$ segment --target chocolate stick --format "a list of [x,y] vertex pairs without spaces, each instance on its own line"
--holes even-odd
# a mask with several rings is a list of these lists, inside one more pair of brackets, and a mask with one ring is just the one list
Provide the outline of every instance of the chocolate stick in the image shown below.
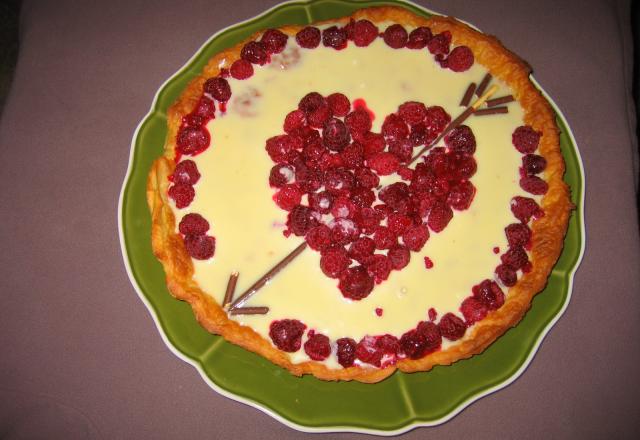
[[460,106],[467,107],[469,104],[476,88],[476,84],[472,82],[468,87],[460,103]]
[[508,95],[506,96],[500,97],[488,100],[487,101],[486,103],[488,107],[494,107],[498,105],[503,104],[509,103],[515,100],[515,99],[512,95]]
[[233,309],[229,312],[231,316],[232,315],[249,315],[264,314],[268,313],[269,309],[268,307],[238,307],[240,308]]
[[227,286],[226,292],[224,297],[222,307],[226,308],[228,304],[232,302],[235,290],[236,285],[239,275],[238,271],[234,271],[230,276]]
[[233,302],[229,308],[229,312],[233,313],[234,310],[239,308],[252,296],[261,288],[266,284],[281,270],[285,267],[295,258],[307,248],[307,241],[304,241],[290,253],[279,262],[270,270],[264,275],[237,299]]
[[496,107],[486,108],[478,110],[475,111],[474,116],[479,116],[495,114],[501,114],[508,113],[508,107],[504,106],[499,106],[501,107]]
[[482,96],[486,88],[490,82],[493,76],[489,73],[487,73],[482,80],[475,92],[478,97]]

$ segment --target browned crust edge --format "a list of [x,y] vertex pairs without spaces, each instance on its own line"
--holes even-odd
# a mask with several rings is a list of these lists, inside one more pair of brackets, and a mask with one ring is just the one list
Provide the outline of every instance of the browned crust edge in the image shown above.
[[[356,367],[335,370],[315,361],[293,364],[286,355],[253,330],[228,318],[225,311],[193,281],[193,264],[180,236],[175,233],[175,219],[167,198],[168,178],[175,166],[175,140],[182,117],[194,108],[201,94],[202,86],[206,79],[217,75],[221,68],[230,66],[239,56],[240,50],[246,42],[258,38],[260,32],[211,58],[200,76],[193,79],[176,102],[168,110],[168,133],[163,156],[155,161],[149,173],[147,185],[147,199],[152,218],[152,245],[154,254],[164,267],[168,289],[173,296],[190,304],[198,322],[211,333],[222,335],[227,340],[268,359],[297,376],[311,374],[323,380],[353,380],[370,383],[378,382],[392,374],[396,368],[404,372],[429,371],[434,365],[447,365],[481,352],[507,330],[517,324],[530,306],[533,296],[545,287],[549,275],[561,252],[572,206],[567,185],[562,181],[565,165],[560,150],[558,131],[551,107],[529,80],[530,68],[523,60],[503,47],[497,38],[477,32],[454,18],[436,16],[426,19],[399,7],[379,7],[358,10],[352,16],[330,21],[346,23],[351,18],[358,19],[365,18],[375,23],[393,21],[412,26],[429,26],[434,33],[450,30],[455,45],[465,45],[471,48],[477,61],[487,68],[493,76],[500,79],[511,87],[517,100],[525,110],[525,122],[543,133],[539,148],[548,163],[544,178],[550,186],[542,201],[545,216],[533,222],[533,245],[531,253],[532,271],[522,277],[511,289],[503,306],[475,325],[463,340],[447,349],[430,354],[419,360],[406,359],[384,369]],[[279,29],[293,36],[302,27],[286,26]]]

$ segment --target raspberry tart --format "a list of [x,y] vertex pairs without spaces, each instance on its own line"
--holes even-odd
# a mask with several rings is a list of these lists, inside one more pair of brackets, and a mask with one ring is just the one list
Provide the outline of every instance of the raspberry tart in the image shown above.
[[529,80],[530,67],[495,40],[451,18],[435,16],[425,19],[397,6],[362,9],[351,16],[311,25],[267,29],[213,57],[170,109],[164,155],[156,160],[149,175],[147,196],[152,218],[152,250],[164,266],[169,291],[177,298],[189,302],[198,321],[209,331],[271,360],[296,375],[311,374],[321,379],[378,382],[398,370],[417,373],[478,354],[522,318],[535,294],[542,290],[560,254],[571,208],[553,110]]

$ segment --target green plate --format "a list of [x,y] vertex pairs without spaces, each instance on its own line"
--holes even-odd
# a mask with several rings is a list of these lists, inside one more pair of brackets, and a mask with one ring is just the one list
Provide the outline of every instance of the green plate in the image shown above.
[[212,55],[238,42],[258,30],[288,24],[300,24],[347,15],[362,7],[386,4],[400,4],[420,15],[428,16],[435,13],[413,4],[396,1],[317,0],[291,2],[279,5],[257,17],[217,33],[200,49],[188,63],[162,86],[155,97],[149,114],[142,120],[133,137],[129,166],[119,201],[119,230],[124,261],[132,283],[153,317],[166,344],[177,356],[197,368],[208,385],[219,393],[263,411],[295,429],[314,432],[351,431],[389,435],[407,431],[417,426],[435,425],[448,420],[474,401],[513,382],[527,368],[544,337],[566,308],[571,294],[573,275],[582,257],[584,246],[583,210],[584,184],[582,163],[572,134],[560,111],[556,108],[561,135],[561,147],[567,163],[566,181],[572,188],[572,201],[577,207],[571,219],[563,253],[549,280],[547,288],[534,299],[532,308],[517,327],[510,330],[482,354],[447,367],[437,367],[427,373],[407,374],[397,373],[380,383],[374,384],[324,382],[311,377],[297,378],[266,360],[208,333],[197,324],[188,304],[174,299],[167,291],[163,269],[152,253],[150,239],[150,218],[145,198],[146,177],[153,160],[161,155],[166,135],[166,111],[190,80],[198,74]]

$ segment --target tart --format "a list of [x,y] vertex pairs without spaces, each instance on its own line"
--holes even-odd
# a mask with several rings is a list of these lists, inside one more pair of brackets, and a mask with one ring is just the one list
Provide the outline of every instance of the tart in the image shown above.
[[397,6],[361,9],[351,16],[306,26],[287,26],[263,31],[213,57],[198,77],[194,78],[168,112],[168,132],[163,155],[154,162],[148,178],[147,198],[151,213],[153,251],[164,267],[168,289],[174,297],[189,302],[202,327],[266,358],[296,375],[311,374],[323,380],[380,381],[398,369],[404,372],[424,371],[478,354],[522,318],[535,294],[542,290],[560,253],[572,205],[563,179],[564,167],[553,110],[529,80],[530,67],[493,37],[487,36],[450,17],[423,18]]

